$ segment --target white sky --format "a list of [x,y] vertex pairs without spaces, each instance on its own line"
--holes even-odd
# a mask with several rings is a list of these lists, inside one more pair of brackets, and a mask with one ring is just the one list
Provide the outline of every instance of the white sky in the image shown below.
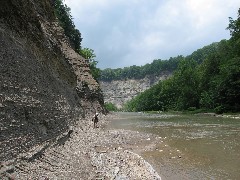
[[82,47],[92,48],[96,54],[99,68],[120,68],[133,65],[143,65],[147,63],[151,63],[154,59],[160,59],[164,60],[179,55],[188,55],[200,48],[213,42],[217,42],[223,39],[230,39],[229,31],[226,29],[229,23],[228,17],[237,18],[237,12],[240,7],[240,0],[63,0],[71,9],[71,13],[73,17],[76,28],[80,30],[83,39],[82,43]]

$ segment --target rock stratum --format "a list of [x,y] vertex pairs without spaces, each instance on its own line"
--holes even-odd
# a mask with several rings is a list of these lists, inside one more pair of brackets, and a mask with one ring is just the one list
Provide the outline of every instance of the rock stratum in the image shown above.
[[139,94],[139,93],[143,92],[151,87],[160,81],[164,80],[170,77],[172,73],[170,72],[164,71],[166,72],[162,72],[160,75],[154,76],[155,75],[147,76],[142,79],[126,79],[120,80],[104,81],[100,81],[100,85],[103,92],[104,97],[104,101],[107,103],[111,103],[115,105],[118,109],[122,109],[125,103],[133,98]]
[[26,152],[34,146],[44,143],[54,141],[61,136],[64,132],[68,132],[71,126],[96,112],[106,113],[103,107],[104,102],[99,84],[95,81],[90,73],[89,64],[78,54],[71,47],[68,38],[64,35],[64,31],[60,26],[54,14],[53,1],[47,0],[2,0],[0,8],[0,128],[1,132],[0,137],[0,161],[7,161],[15,158],[21,153]]

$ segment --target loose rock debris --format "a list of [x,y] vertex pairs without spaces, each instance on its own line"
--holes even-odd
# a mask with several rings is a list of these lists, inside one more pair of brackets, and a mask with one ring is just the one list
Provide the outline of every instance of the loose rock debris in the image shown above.
[[74,127],[68,140],[67,140],[62,144],[47,144],[37,147],[31,152],[21,154],[17,160],[6,165],[1,165],[1,176],[4,179],[72,179],[107,179],[105,180],[116,179],[120,180],[127,179],[162,179],[149,163],[145,161],[142,157],[137,154],[141,148],[155,148],[148,139],[156,139],[147,134],[124,130],[108,130],[103,128],[108,123],[106,119],[100,121],[100,128],[93,129],[92,122],[87,120],[85,121],[79,121],[77,125]]

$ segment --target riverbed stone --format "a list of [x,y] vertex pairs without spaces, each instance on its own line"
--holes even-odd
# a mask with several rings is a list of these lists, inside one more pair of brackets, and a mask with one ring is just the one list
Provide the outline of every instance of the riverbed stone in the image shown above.
[[[105,130],[104,128],[108,122],[107,118],[106,117],[100,120],[100,128],[94,129],[91,121],[84,121],[85,131],[80,128],[83,124],[81,123],[76,124],[70,138],[65,143],[60,145],[52,144],[46,149],[42,150],[42,155],[35,159],[30,159],[33,156],[24,154],[18,157],[19,161],[15,163],[16,179],[35,179],[39,178],[60,179],[160,179],[160,177],[150,164],[146,162],[140,155],[136,154],[141,151],[146,147],[157,142],[150,142],[145,139],[151,135],[127,130],[114,130],[116,129]],[[35,154],[43,149],[43,147],[36,147],[31,154]],[[133,141],[137,141],[137,144],[142,144],[137,148]]]

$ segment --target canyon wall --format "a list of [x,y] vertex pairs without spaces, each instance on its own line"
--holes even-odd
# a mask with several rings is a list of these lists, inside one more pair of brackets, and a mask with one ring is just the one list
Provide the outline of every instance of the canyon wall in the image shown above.
[[59,137],[78,121],[82,121],[96,112],[106,113],[103,107],[104,102],[102,93],[99,84],[95,81],[90,73],[89,64],[78,54],[71,48],[69,40],[64,34],[64,30],[60,27],[54,13],[53,0],[2,0],[0,8],[0,128],[1,132],[0,137],[0,161],[12,159],[17,157],[19,153],[25,152],[34,146],[46,142],[53,141]]
[[148,89],[158,82],[166,79],[171,76],[171,72],[162,72],[161,75],[157,76],[152,75],[150,76],[146,76],[145,78],[141,79],[125,79],[121,80],[105,81],[100,81],[100,85],[104,95],[104,99],[105,103],[111,103],[115,105],[118,109],[122,109],[125,103],[130,100],[134,97],[138,95],[140,93]]

